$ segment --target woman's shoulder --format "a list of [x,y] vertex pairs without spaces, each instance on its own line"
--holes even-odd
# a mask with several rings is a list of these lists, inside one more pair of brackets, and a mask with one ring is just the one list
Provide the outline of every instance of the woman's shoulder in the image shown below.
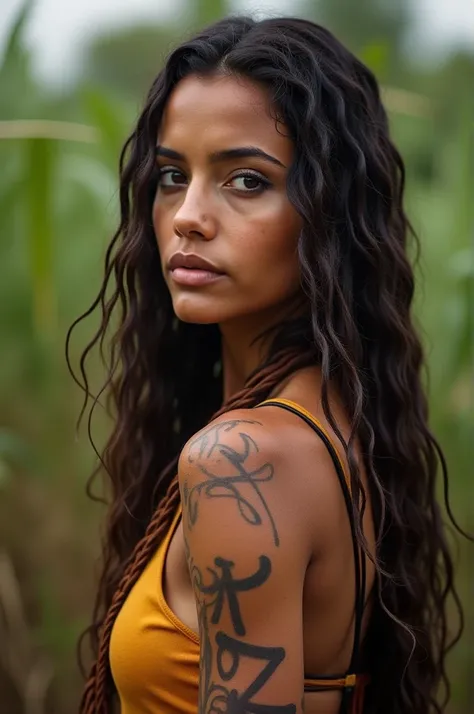
[[276,405],[262,403],[259,407],[232,410],[220,415],[189,439],[181,452],[178,471],[181,491],[185,500],[190,493],[207,498],[234,498],[241,512],[253,522],[262,518],[261,510],[277,514],[279,522],[285,522],[288,528],[301,529],[301,537],[312,544],[324,540],[332,529],[330,525],[340,520],[344,510],[344,502],[332,459],[326,445],[303,420],[293,413]]
[[[243,467],[247,462],[264,459],[276,465],[288,465],[298,463],[300,459],[320,457],[322,461],[326,462],[327,448],[322,439],[317,436],[314,429],[310,427],[309,421],[318,426],[320,431],[327,434],[330,442],[339,453],[333,435],[328,434],[327,425],[323,425],[320,419],[312,416],[304,406],[286,399],[267,400],[252,408],[233,409],[218,416],[191,437],[183,448],[180,459],[191,463],[197,460],[217,461],[222,464],[226,461]],[[309,415],[309,420],[300,418],[305,414]],[[291,409],[281,408],[285,405],[289,405]]]

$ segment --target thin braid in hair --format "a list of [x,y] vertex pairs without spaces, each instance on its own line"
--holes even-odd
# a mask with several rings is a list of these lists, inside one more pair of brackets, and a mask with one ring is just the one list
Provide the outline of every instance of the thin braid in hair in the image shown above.
[[279,385],[281,381],[297,370],[314,362],[310,352],[295,352],[295,348],[288,348],[278,354],[262,368],[258,369],[249,377],[245,386],[241,391],[232,396],[220,410],[213,415],[212,420],[231,409],[244,408],[250,408],[268,396],[272,389]]
[[100,632],[98,653],[96,662],[92,666],[89,678],[82,699],[80,711],[89,714],[94,714],[107,711],[105,695],[107,689],[109,672],[109,648],[111,632],[116,618],[127,596],[149,559],[151,553],[159,540],[164,534],[179,501],[178,479],[174,477],[169,486],[165,496],[150,522],[142,540],[138,542],[130,557],[121,581],[106,615]]
[[[175,472],[164,497],[152,518],[142,539],[137,544],[128,561],[120,583],[114,595],[100,631],[98,652],[96,661],[93,665],[84,691],[80,707],[81,714],[110,714],[110,698],[107,693],[112,685],[109,662],[110,637],[117,616],[125,601],[127,596],[164,536],[179,504],[179,485],[175,467]],[[285,348],[272,357],[249,377],[244,388],[229,399],[212,417],[210,421],[233,409],[252,408],[269,395],[272,390],[295,371],[310,364],[315,360],[312,352]],[[178,456],[172,461],[177,466]],[[171,463],[165,470],[170,471]]]

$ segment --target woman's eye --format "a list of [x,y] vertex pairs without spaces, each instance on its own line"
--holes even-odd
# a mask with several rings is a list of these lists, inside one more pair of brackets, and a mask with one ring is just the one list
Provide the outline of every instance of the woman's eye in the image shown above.
[[[251,173],[235,175],[231,180],[238,190],[248,193],[259,193],[269,188],[270,183],[262,177]],[[238,185],[235,185],[236,181]]]
[[[247,172],[234,176],[228,183],[233,184],[233,187],[243,193],[254,194],[262,192],[270,187],[270,182],[259,175]],[[185,186],[187,182],[186,176],[179,170],[173,167],[158,168],[158,187],[162,189],[173,188],[179,188]]]
[[166,169],[159,169],[158,178],[158,186],[162,188],[167,188],[179,186],[182,186],[186,180],[184,176],[181,172],[176,169],[170,168]]

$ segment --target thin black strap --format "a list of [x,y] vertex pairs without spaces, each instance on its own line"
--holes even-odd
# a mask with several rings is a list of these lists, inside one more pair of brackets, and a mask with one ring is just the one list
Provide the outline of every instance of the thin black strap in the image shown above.
[[356,525],[352,498],[341,461],[331,441],[321,428],[306,414],[289,404],[275,400],[267,400],[255,407],[276,406],[293,413],[307,423],[318,435],[326,447],[333,463],[342,491],[349,519],[353,544],[356,586],[355,607],[354,640],[349,669],[349,673],[358,673],[360,664],[360,654],[361,634],[365,600],[366,578],[366,569],[365,554],[358,544],[356,533]]

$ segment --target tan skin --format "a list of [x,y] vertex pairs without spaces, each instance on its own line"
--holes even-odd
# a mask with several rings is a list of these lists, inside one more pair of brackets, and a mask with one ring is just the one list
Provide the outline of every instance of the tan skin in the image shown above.
[[[220,324],[223,346],[224,400],[243,387],[246,377],[264,358],[267,344],[251,344],[257,334],[281,321],[301,298],[296,246],[302,222],[286,194],[286,177],[295,151],[284,126],[275,122],[265,90],[245,79],[217,75],[205,78],[192,76],[180,82],[168,103],[158,137],[158,145],[181,155],[180,160],[158,153],[157,162],[163,172],[153,209],[153,220],[164,274],[177,316],[183,321]],[[275,476],[260,487],[278,530],[280,544],[276,547],[267,520],[258,529],[242,520],[232,499],[200,500],[199,521],[192,527],[181,521],[171,541],[165,568],[165,597],[172,610],[188,626],[198,633],[199,594],[192,588],[189,568],[194,563],[205,574],[217,555],[235,562],[235,578],[243,578],[256,571],[257,558],[263,553],[271,562],[271,574],[264,584],[238,596],[246,631],[244,640],[253,645],[271,644],[285,649],[285,658],[251,702],[283,706],[293,702],[296,711],[302,711],[302,681],[304,672],[328,676],[347,671],[353,642],[354,573],[351,536],[346,509],[333,467],[324,445],[298,417],[273,406],[255,410],[237,410],[218,419],[218,424],[231,418],[245,420],[245,433],[258,444],[259,454],[251,456],[257,469],[262,458],[272,464]],[[317,367],[298,371],[272,395],[294,400],[318,418],[331,434],[321,406],[321,377]],[[174,252],[194,253],[210,261],[225,274],[212,284],[184,287],[175,281],[167,263]],[[181,489],[202,483],[203,468],[226,477],[226,463],[213,457],[196,464],[189,442],[181,455],[179,473]],[[243,658],[230,685],[220,680],[217,665],[213,660],[211,681],[243,692],[263,666]],[[303,710],[308,714],[337,714],[340,692],[305,693]],[[257,157],[210,159],[218,151],[252,146],[268,154],[273,160]],[[346,440],[351,429],[336,394],[331,393],[331,407]],[[219,628],[231,635],[233,624],[224,611],[219,627],[208,630],[212,642]],[[242,449],[241,437],[232,430],[222,437],[229,448]],[[373,549],[373,528],[370,507],[364,521],[365,533]],[[368,560],[367,594],[373,586],[373,570]],[[185,556],[185,535],[189,551],[192,562]],[[260,179],[271,186],[262,191]],[[206,714],[203,704],[198,714]]]

